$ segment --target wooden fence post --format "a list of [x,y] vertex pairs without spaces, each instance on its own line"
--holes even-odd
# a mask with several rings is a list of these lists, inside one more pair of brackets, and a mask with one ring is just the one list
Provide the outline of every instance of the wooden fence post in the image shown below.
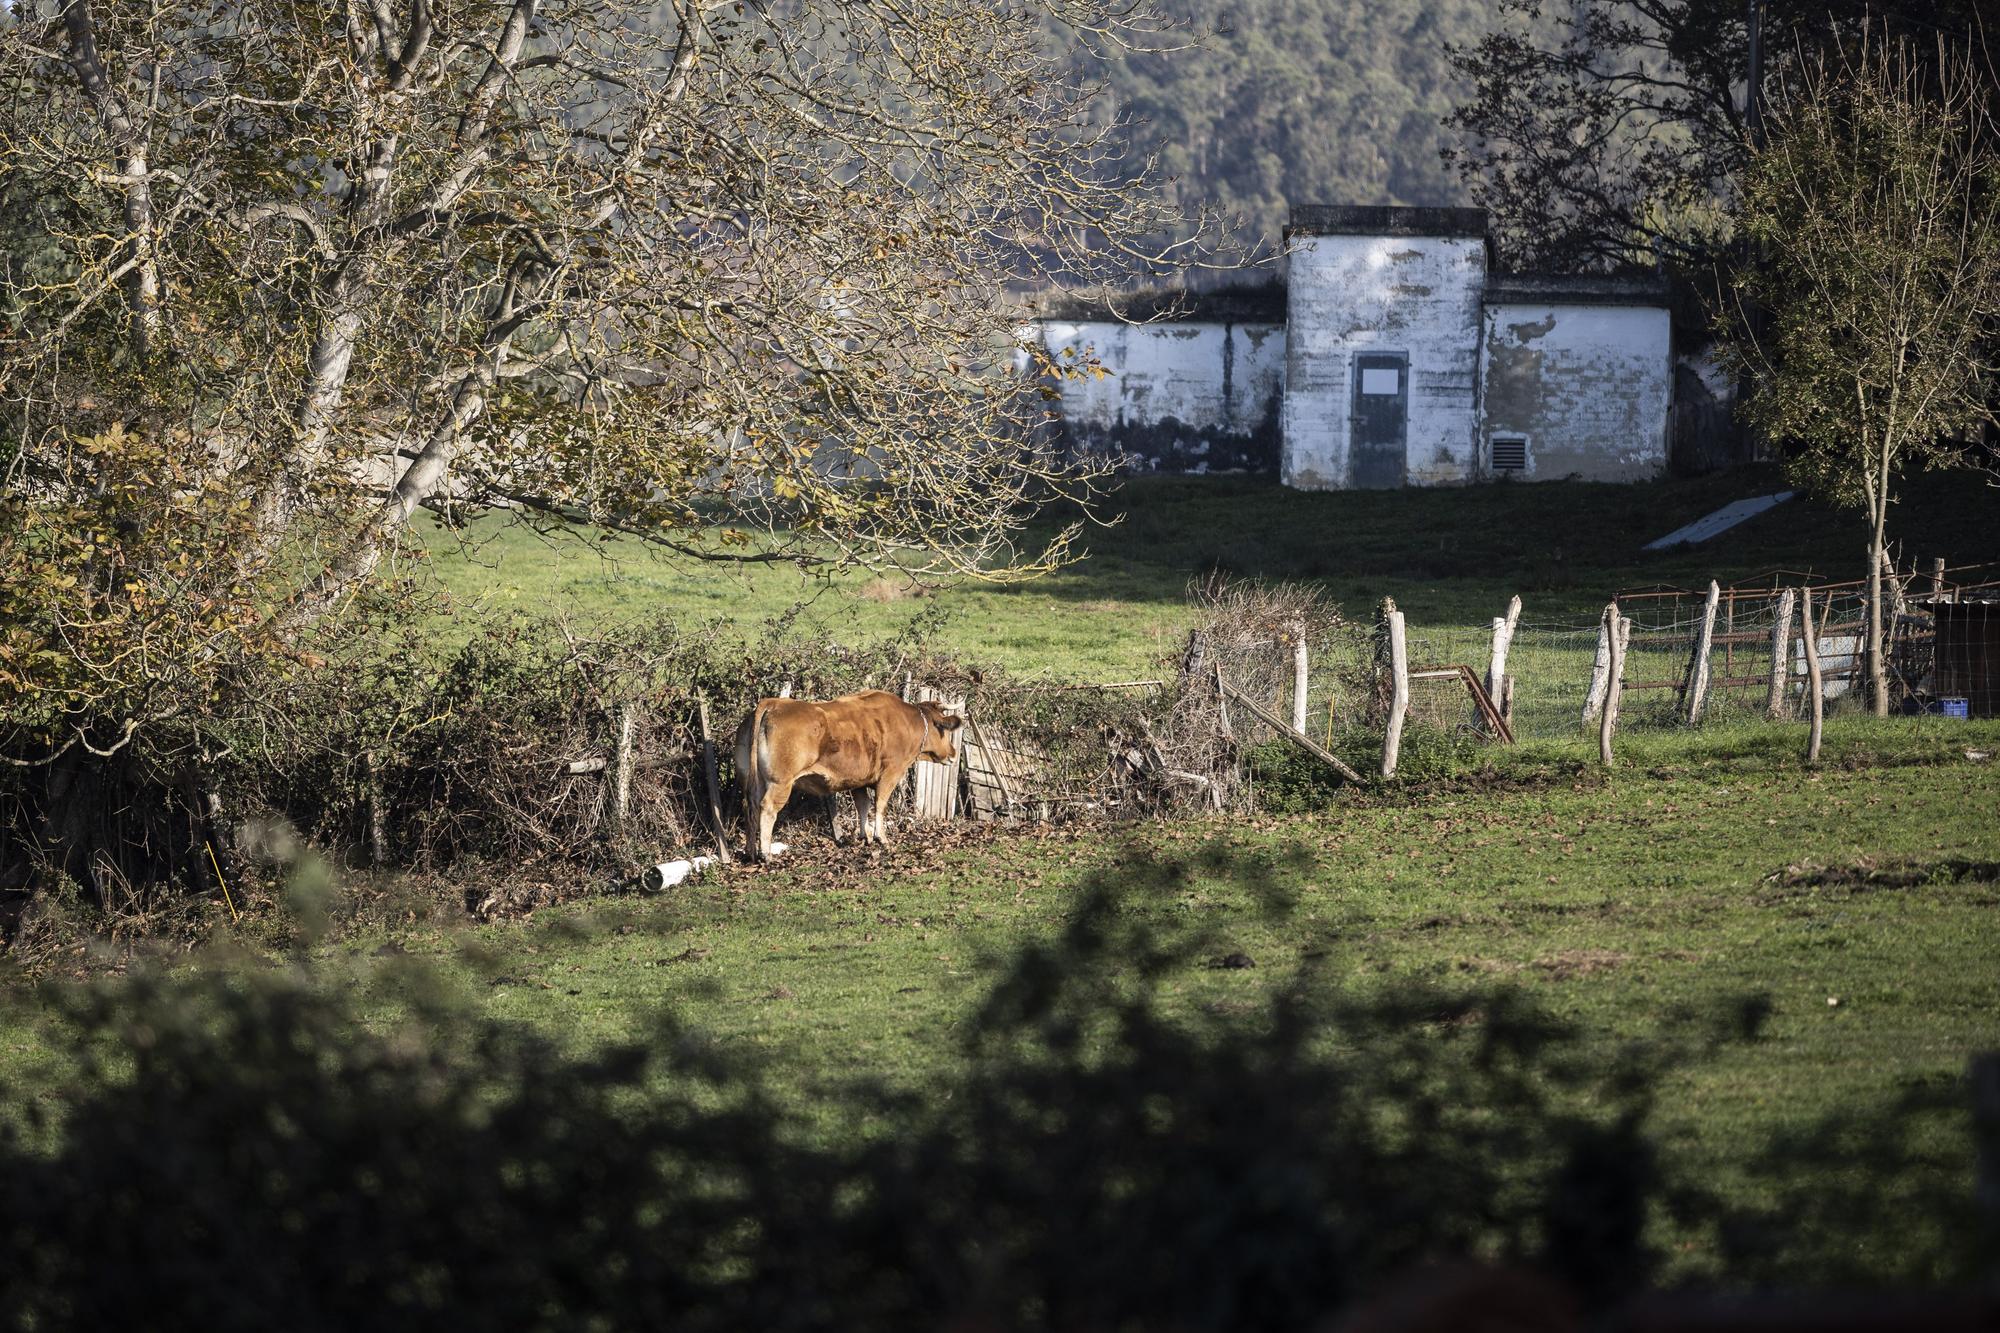
[[1492,636],[1484,682],[1488,696],[1499,709],[1504,693],[1504,678],[1506,674],[1508,656],[1522,608],[1520,596],[1510,598],[1504,617],[1494,617],[1491,623]]
[[1385,732],[1381,774],[1385,778],[1393,777],[1398,763],[1401,736],[1410,699],[1410,689],[1404,613],[1395,609],[1392,601],[1385,599],[1391,693],[1390,706]]
[[1934,601],[1942,601],[1945,593],[1945,561],[1943,557],[1935,557],[1932,562],[1930,578],[1931,590],[1931,596]]
[[388,864],[388,836],[385,804],[376,752],[368,751],[363,754],[366,789],[367,838],[370,867],[381,868]]
[[1807,669],[1810,722],[1807,763],[1816,764],[1819,760],[1822,738],[1824,701],[1821,664],[1818,649],[1818,635],[1813,621],[1811,590],[1807,587],[1801,590],[1802,606],[1802,645]]
[[1306,628],[1303,622],[1294,622],[1290,627],[1293,643],[1293,686],[1291,716],[1291,724],[1294,731],[1303,733],[1306,724],[1309,681],[1309,667]]
[[[706,700],[698,696],[697,703],[708,818],[715,841],[718,858],[724,865],[733,864],[726,827],[721,810],[719,772],[716,753]],[[745,775],[739,774],[739,784],[747,783]]]
[[617,727],[610,812],[613,831],[621,831],[628,814],[632,771],[632,742],[637,706],[629,703],[619,705],[616,711]]
[[1714,627],[1720,600],[1720,590],[1717,582],[1712,579],[1705,600],[1703,614],[1683,688],[1683,717],[1690,726],[1700,720],[1710,679],[1710,657]]
[[[1612,658],[1614,634],[1610,617],[1601,616],[1590,684],[1582,708],[1581,725],[1586,728],[1599,716],[1604,702]],[[1616,609],[1614,601],[1608,609]]]
[[1629,622],[1623,622],[1615,601],[1607,604],[1603,614],[1603,641],[1607,647],[1608,658],[1603,701],[1599,722],[1599,752],[1601,764],[1608,768],[1613,764],[1613,744],[1621,696],[1625,646],[1629,632]]
[[1772,632],[1771,652],[1772,656],[1767,697],[1766,713],[1768,718],[1775,720],[1784,716],[1788,700],[1790,634],[1796,599],[1796,590],[1786,588],[1780,595]]

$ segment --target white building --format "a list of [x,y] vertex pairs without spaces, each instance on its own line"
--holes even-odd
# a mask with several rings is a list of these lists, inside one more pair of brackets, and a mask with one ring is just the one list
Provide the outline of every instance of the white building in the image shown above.
[[1494,274],[1483,209],[1319,206],[1293,209],[1284,324],[1203,316],[1174,323],[1129,326],[1109,317],[1044,319],[1041,333],[1052,351],[1092,349],[1111,375],[1062,383],[1062,413],[1079,447],[1132,453],[1143,467],[1183,471],[1278,471],[1287,486],[1327,489],[1454,484],[1499,477],[1627,481],[1657,475],[1665,468],[1674,379],[1671,332],[1664,282],[1651,276]]
[[1137,322],[1149,309],[1112,311],[1089,303],[1059,305],[1038,319],[1040,337],[1056,359],[1076,366],[1094,362],[1109,371],[1101,377],[1087,372],[1059,380],[1061,420],[1074,448],[1101,454],[1123,454],[1137,470],[1192,473],[1275,471],[1279,454],[1279,405],[1283,398],[1286,355],[1283,290],[1273,286],[1252,291],[1203,294],[1175,316]]

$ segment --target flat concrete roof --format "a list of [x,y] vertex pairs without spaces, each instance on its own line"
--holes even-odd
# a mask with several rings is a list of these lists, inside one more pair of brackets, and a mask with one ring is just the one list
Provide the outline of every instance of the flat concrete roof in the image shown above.
[[1154,321],[1284,325],[1286,321],[1286,288],[1281,281],[1239,283],[1203,290],[1156,289],[1114,293],[1051,293],[1040,298],[1031,306],[1033,317],[1048,320],[1087,321]]
[[1653,272],[1616,274],[1495,273],[1488,278],[1483,297],[1486,305],[1515,304],[1538,305],[1606,305],[1667,307],[1670,291],[1665,275]]
[[1487,217],[1485,209],[1461,207],[1420,207],[1340,205],[1294,205],[1290,211],[1287,235],[1343,235],[1424,236],[1486,239]]

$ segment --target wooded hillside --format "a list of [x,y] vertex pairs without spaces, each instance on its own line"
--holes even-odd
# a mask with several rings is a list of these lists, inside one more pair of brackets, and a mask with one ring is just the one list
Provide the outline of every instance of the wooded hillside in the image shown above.
[[1465,202],[1464,189],[1438,155],[1446,133],[1439,121],[1465,93],[1446,61],[1446,45],[1474,43],[1494,21],[1492,7],[1475,0],[1239,0],[1194,0],[1188,11],[1193,23],[1212,32],[1198,48],[1157,54],[1125,53],[1107,61],[1081,51],[1070,58],[1077,79],[1107,81],[1119,110],[1135,119],[1135,149],[1158,152],[1177,200],[1241,213],[1252,230],[1277,235],[1291,203],[1452,204]]

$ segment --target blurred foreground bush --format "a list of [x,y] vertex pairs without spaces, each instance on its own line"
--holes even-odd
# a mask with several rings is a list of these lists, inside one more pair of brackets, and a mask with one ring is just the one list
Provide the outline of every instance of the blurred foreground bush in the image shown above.
[[[74,1074],[50,1095],[0,1097],[0,1326],[15,1328],[706,1328],[1309,1329],[1420,1261],[1463,1256],[1538,1269],[1600,1307],[1646,1287],[1659,1272],[1658,1223],[1708,1231],[1739,1271],[1776,1282],[1852,1279],[1856,1242],[1928,1217],[1922,1272],[1935,1282],[1971,1279],[1983,1253],[1969,1198],[1927,1189],[1840,1137],[1841,1191],[1813,1212],[1808,1267],[1758,1259],[1804,1209],[1780,1186],[1757,1217],[1669,1176],[1648,1125],[1663,1071],[1721,1042],[1752,1039],[1760,1008],[1687,1018],[1675,1043],[1604,1052],[1507,991],[1398,990],[1362,996],[1306,972],[1243,988],[1244,998],[1173,1017],[1162,991],[1217,946],[1197,936],[1156,937],[1127,900],[1190,871],[1152,863],[1100,883],[1064,935],[1008,962],[970,1024],[957,1074],[922,1096],[856,1084],[801,1105],[776,1093],[767,1073],[666,1020],[646,1043],[579,1055],[415,987],[402,1021],[370,1025],[350,989],[293,970],[239,969],[142,976],[59,992],[74,1039]],[[806,1132],[806,1121],[868,1127],[839,1142]],[[1204,873],[1257,873],[1212,861]]]

